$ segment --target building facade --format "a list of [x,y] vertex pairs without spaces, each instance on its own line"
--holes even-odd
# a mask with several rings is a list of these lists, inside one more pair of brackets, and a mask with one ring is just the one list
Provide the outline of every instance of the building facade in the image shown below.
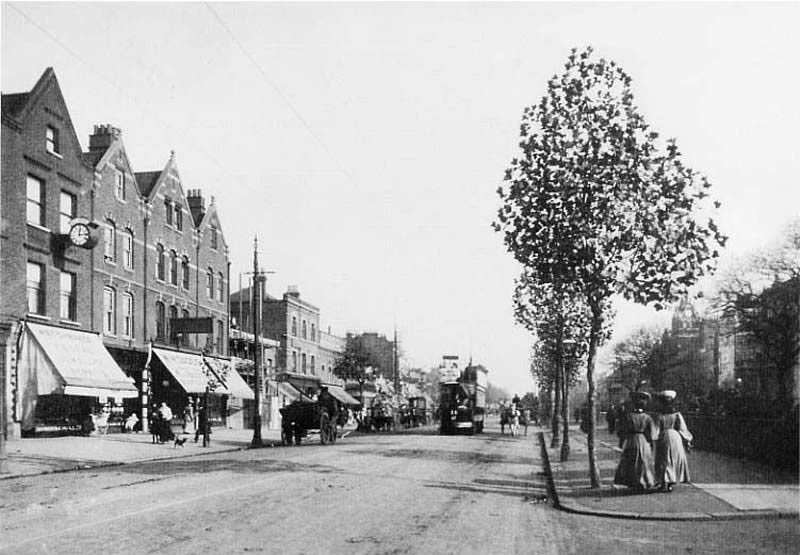
[[[195,403],[205,388],[190,384],[176,365],[187,363],[197,379],[209,374],[208,385],[216,383],[217,411],[224,420],[228,398],[252,395],[231,373],[227,360],[229,329],[228,313],[229,283],[228,251],[213,198],[207,208],[200,190],[184,188],[173,153],[162,170],[135,172],[124,146],[120,130],[110,125],[95,126],[87,151],[83,153],[54,71],[49,67],[30,92],[2,95],[2,234],[0,238],[0,336],[3,413],[12,435],[35,429],[49,419],[66,428],[99,405],[111,406],[116,415],[136,413],[145,424],[152,402],[168,401],[177,413],[191,397]],[[97,369],[85,362],[94,359]],[[191,358],[171,354],[178,351]]]

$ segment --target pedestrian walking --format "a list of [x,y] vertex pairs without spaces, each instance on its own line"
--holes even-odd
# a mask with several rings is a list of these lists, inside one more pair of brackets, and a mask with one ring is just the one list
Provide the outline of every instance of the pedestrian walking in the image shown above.
[[660,431],[658,440],[656,444],[656,460],[655,465],[656,481],[660,486],[661,491],[671,492],[675,483],[689,483],[690,479],[687,456],[684,445],[691,445],[692,436],[681,413],[674,409],[674,402],[677,395],[675,391],[665,390],[659,394],[660,408],[660,413],[656,418],[656,423]]
[[633,410],[622,417],[617,427],[623,451],[620,461],[615,473],[614,483],[642,490],[650,489],[655,486],[654,467],[654,459],[652,444],[658,437],[658,430],[653,420],[644,410],[651,395],[645,392],[636,391],[631,394]]
[[182,431],[184,434],[191,433],[194,426],[194,412],[191,403],[188,403],[184,409],[183,414],[183,422]]

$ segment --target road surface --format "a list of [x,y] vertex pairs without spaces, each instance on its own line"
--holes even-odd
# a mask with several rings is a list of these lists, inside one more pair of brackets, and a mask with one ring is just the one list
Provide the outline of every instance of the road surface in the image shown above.
[[796,521],[690,522],[636,522],[569,515],[555,509],[549,501],[534,432],[518,439],[500,435],[498,427],[488,426],[486,435],[445,437],[429,432],[365,435],[347,438],[330,447],[311,440],[298,447],[260,449],[0,481],[0,553],[333,553],[662,553],[770,553],[797,552],[798,526]]

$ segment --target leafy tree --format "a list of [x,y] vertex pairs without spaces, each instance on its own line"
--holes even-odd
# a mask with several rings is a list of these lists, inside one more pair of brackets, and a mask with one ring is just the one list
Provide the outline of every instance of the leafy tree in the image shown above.
[[493,403],[497,403],[504,400],[510,399],[514,396],[505,389],[490,382],[488,382],[486,392],[486,400],[487,404]]
[[663,330],[642,327],[638,329],[615,345],[613,349],[612,372],[617,382],[622,384],[630,391],[638,390],[645,382],[654,388],[660,388],[664,364],[662,344]]
[[[533,353],[540,359],[535,367],[540,374],[551,374],[546,381],[552,383],[555,393],[552,422],[552,447],[558,446],[561,441],[561,460],[567,460],[569,452],[569,387],[575,383],[579,373],[579,360],[586,354],[590,321],[587,307],[581,296],[559,283],[541,283],[532,271],[524,271],[517,280],[514,295],[515,319],[535,335],[538,347]],[[558,418],[559,410],[561,415],[562,431],[558,431]]]
[[348,337],[345,350],[336,360],[332,370],[335,375],[347,381],[356,381],[359,385],[360,395],[360,399],[363,405],[364,395],[364,387],[367,382],[371,382],[375,380],[376,376],[374,369],[377,365],[375,357],[371,351],[366,348],[359,336]]
[[760,365],[762,373],[776,372],[782,400],[788,402],[797,395],[800,351],[800,219],[796,219],[786,228],[783,241],[774,248],[757,253],[741,264],[736,265],[717,281],[715,294],[712,303],[717,310],[735,316],[737,332],[747,334],[755,340],[767,364]]
[[584,297],[591,315],[587,357],[589,470],[591,487],[600,487],[595,450],[594,369],[609,304],[615,295],[660,308],[686,291],[700,276],[713,270],[718,247],[726,241],[711,219],[698,216],[711,183],[684,164],[674,139],[661,144],[634,104],[630,76],[615,62],[596,57],[590,47],[579,52],[573,48],[562,74],[549,79],[547,91],[538,104],[525,108],[521,126],[520,157],[513,159],[498,193],[502,201],[495,225],[513,256],[544,283],[565,284]]

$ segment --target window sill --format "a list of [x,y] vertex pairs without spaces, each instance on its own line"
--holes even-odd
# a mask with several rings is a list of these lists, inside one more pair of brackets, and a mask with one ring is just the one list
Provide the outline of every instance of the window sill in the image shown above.
[[127,272],[132,274],[135,273],[135,269],[136,268],[132,267],[123,266],[123,270]]
[[33,319],[44,321],[51,321],[52,319],[48,316],[35,313],[30,313],[30,312],[26,314],[28,318]]
[[60,318],[59,323],[75,327],[81,327],[82,325],[81,323],[73,320],[65,319],[61,319]]
[[46,148],[46,152],[50,155],[55,157],[60,160],[63,160],[63,155],[62,155],[59,153],[58,152],[47,149]]
[[104,261],[105,263],[110,265],[115,266],[117,265],[114,259],[111,259],[105,256],[104,257]]
[[36,229],[49,233],[51,233],[51,229],[48,228],[42,225],[30,222],[27,222],[27,225]]

